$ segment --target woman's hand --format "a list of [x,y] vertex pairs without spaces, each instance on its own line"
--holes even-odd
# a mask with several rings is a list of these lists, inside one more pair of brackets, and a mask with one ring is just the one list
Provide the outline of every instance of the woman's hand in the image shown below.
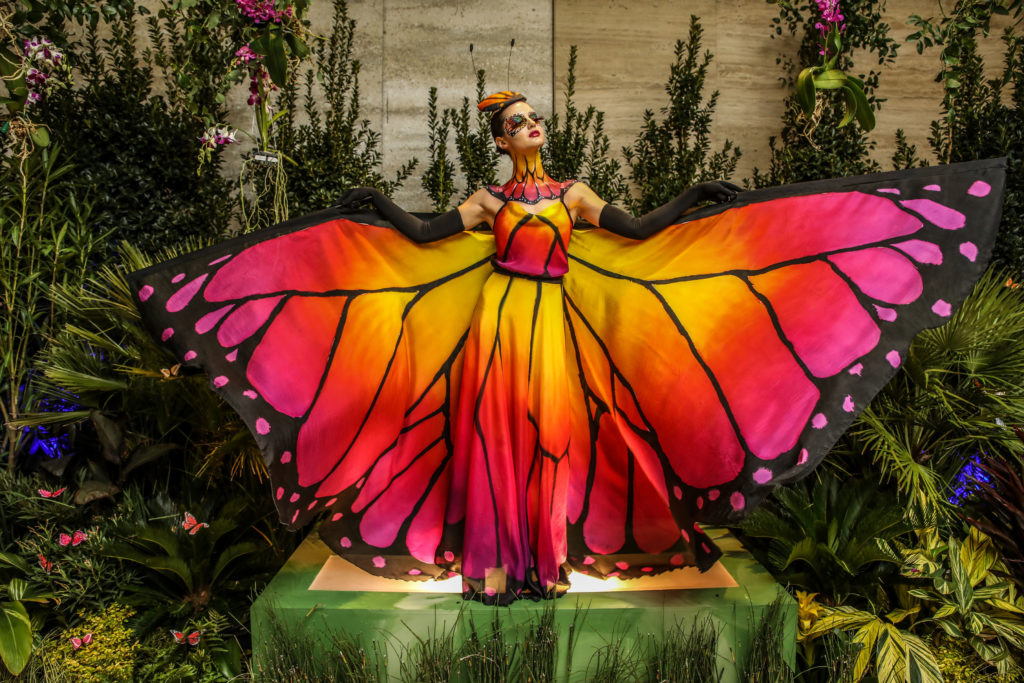
[[698,202],[708,201],[719,203],[733,200],[743,189],[731,183],[724,181],[713,181],[699,184],[691,188],[696,191],[697,199]]
[[339,207],[345,209],[356,209],[362,204],[368,201],[375,202],[376,196],[380,194],[379,191],[371,187],[358,187],[350,190],[338,200],[331,204],[332,207]]

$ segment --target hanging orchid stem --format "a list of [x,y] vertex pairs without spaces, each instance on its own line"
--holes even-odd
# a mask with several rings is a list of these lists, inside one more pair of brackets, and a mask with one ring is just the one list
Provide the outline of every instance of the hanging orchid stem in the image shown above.
[[804,117],[809,122],[804,134],[809,136],[816,128],[823,110],[818,101],[818,90],[841,90],[845,103],[845,114],[838,127],[844,127],[854,120],[867,132],[875,127],[874,114],[865,94],[863,81],[836,68],[842,48],[841,33],[845,28],[844,17],[840,12],[838,0],[816,0],[823,19],[814,26],[821,32],[823,40],[819,52],[822,58],[820,65],[803,69],[798,76],[795,97]]

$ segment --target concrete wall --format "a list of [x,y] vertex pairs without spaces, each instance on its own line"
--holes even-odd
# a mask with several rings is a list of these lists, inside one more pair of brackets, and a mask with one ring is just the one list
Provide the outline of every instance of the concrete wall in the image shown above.
[[[356,21],[355,57],[362,63],[360,80],[362,113],[382,135],[384,171],[388,175],[414,155],[422,163],[395,198],[410,210],[430,210],[419,180],[428,154],[426,118],[429,87],[438,86],[440,106],[460,106],[464,96],[475,100],[475,68],[487,69],[490,90],[510,88],[524,92],[542,114],[561,106],[570,45],[578,45],[576,104],[597,106],[606,113],[606,127],[616,154],[635,139],[645,109],[657,110],[668,102],[664,90],[676,40],[686,38],[691,13],[700,16],[705,32],[703,47],[714,54],[707,89],[721,91],[712,134],[716,146],[729,137],[744,152],[734,180],[749,177],[753,168],[768,166],[768,139],[779,132],[784,97],[775,60],[779,52],[795,52],[795,40],[786,37],[771,39],[771,19],[778,10],[774,3],[752,0],[504,0],[500,3],[477,0],[348,0],[349,13]],[[888,98],[877,117],[875,157],[888,168],[896,129],[902,127],[921,153],[930,154],[927,142],[929,123],[939,115],[942,88],[932,80],[938,69],[938,50],[919,55],[903,38],[912,31],[905,21],[910,14],[937,15],[938,0],[891,0],[886,18],[901,47],[895,67],[885,67],[878,96]],[[247,84],[241,84],[229,95],[229,122],[246,130],[253,124],[250,108],[246,106]],[[332,2],[315,0],[310,13],[314,32],[326,36],[331,31]],[[999,73],[1002,57],[999,24],[982,46],[991,75]],[[237,148],[228,153],[227,173],[237,173]],[[869,55],[859,55],[858,67],[865,72],[876,62]],[[139,49],[148,43],[144,25],[139,25]],[[510,56],[509,41],[517,43]]]

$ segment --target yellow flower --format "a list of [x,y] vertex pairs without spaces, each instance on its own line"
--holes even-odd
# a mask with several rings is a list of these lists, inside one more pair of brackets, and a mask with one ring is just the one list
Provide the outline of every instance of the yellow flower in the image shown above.
[[796,595],[798,602],[798,617],[799,631],[802,633],[810,629],[824,608],[813,599],[819,594],[815,593],[808,593],[797,590]]

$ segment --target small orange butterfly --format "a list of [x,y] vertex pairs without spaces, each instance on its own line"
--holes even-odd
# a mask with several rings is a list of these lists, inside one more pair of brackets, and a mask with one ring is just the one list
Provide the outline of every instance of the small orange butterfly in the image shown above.
[[194,535],[202,528],[209,527],[209,523],[200,523],[190,512],[185,512],[182,526],[190,535]]
[[48,574],[52,571],[54,565],[52,561],[46,559],[44,555],[40,554],[38,556],[40,567]]

